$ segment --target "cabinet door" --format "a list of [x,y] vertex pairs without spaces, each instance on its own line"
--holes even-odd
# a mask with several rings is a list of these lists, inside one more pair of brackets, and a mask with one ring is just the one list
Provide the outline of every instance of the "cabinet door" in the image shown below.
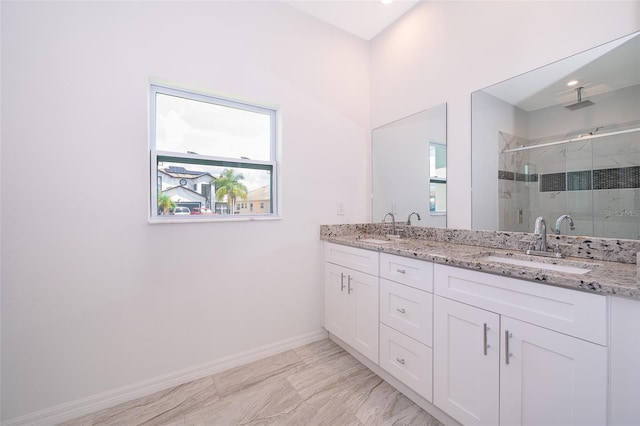
[[[605,347],[510,318],[502,316],[502,334],[503,341],[501,352],[500,382],[500,424],[505,425],[603,425],[607,423],[606,411],[607,403],[607,353]],[[509,353],[507,364],[507,349]]]
[[610,367],[610,425],[640,425],[640,404],[638,404],[638,395],[640,395],[640,369],[638,365],[640,358],[640,335],[637,331],[637,326],[640,322],[640,301],[621,297],[610,297],[610,306],[611,310],[610,325],[609,363]]
[[347,279],[347,269],[330,263],[325,263],[324,267],[325,273],[324,316],[324,325],[326,330],[343,340],[348,341],[349,337],[349,324],[350,320],[349,316],[348,299],[346,283]]
[[379,343],[378,334],[379,320],[378,311],[379,299],[378,294],[379,290],[378,277],[356,271],[337,265],[325,261],[324,326],[328,331],[344,341],[365,356],[377,364]]
[[466,426],[477,425],[497,425],[499,412],[499,344],[500,318],[497,314],[437,296],[434,296],[434,404]]
[[378,294],[379,292],[378,277],[350,270],[345,279],[349,310],[351,329],[351,339],[347,341],[358,351],[377,364],[378,363],[379,333],[379,317],[378,312],[379,298]]

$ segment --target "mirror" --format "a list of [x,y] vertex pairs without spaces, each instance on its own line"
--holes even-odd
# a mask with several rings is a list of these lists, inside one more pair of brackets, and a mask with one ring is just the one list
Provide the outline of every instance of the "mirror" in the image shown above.
[[446,103],[439,105],[377,128],[372,133],[372,222],[380,222],[386,213],[393,212],[398,223],[406,223],[409,215],[413,212],[419,213],[411,218],[411,224],[417,226],[446,227]]
[[611,238],[640,239],[640,32],[625,37],[472,93],[472,229],[532,232],[535,218],[542,215],[546,220],[548,232],[553,234],[558,217],[569,214],[576,225],[573,231],[568,220],[563,220],[558,229],[563,234]]

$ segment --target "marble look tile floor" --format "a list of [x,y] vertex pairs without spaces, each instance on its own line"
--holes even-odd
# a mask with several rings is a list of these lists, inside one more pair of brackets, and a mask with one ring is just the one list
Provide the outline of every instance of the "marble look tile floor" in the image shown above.
[[440,422],[419,407],[329,339],[326,339],[270,357],[141,398],[64,423],[65,426],[122,425],[225,425],[402,425],[441,426]]

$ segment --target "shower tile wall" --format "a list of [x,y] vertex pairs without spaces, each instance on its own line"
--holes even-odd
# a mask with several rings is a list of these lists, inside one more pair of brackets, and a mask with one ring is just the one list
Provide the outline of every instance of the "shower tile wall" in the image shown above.
[[[506,229],[516,231],[527,232],[531,223],[530,214],[530,187],[526,183],[524,166],[526,163],[524,156],[519,152],[511,152],[500,155],[499,162],[499,178],[498,187],[499,195],[498,200],[499,204],[498,208],[499,216],[499,229]],[[501,151],[508,149],[515,148],[524,144],[527,140],[501,132],[499,146]],[[527,167],[527,173],[530,173]]]
[[[591,189],[591,171],[593,168],[593,161],[592,140],[588,140],[583,142],[576,142],[560,145],[564,155],[565,167],[567,174],[567,190],[564,194],[566,197],[566,202],[562,214],[566,213],[571,214],[577,229],[573,233],[565,223],[564,233],[568,232],[580,235],[594,235],[593,204],[593,192]],[[585,180],[590,183],[585,184]]]
[[[566,201],[565,198],[566,191],[561,190],[546,192],[540,192],[538,183],[530,192],[531,198],[531,215],[534,219],[539,216],[544,216],[547,220],[549,231],[551,231],[551,222],[561,215],[566,213],[565,208]],[[528,153],[530,162],[536,165],[537,173],[540,180],[546,175],[556,173],[565,169],[565,148],[562,144],[524,151]]]
[[[636,132],[616,136],[608,139],[605,143],[593,143],[594,180],[594,236],[607,235],[622,238],[640,238],[640,181],[640,149],[640,133]],[[614,169],[612,172],[598,173],[598,169]]]
[[[571,213],[576,225],[576,231],[570,231],[565,223],[562,231],[569,234],[624,238],[640,238],[640,153],[638,149],[638,132],[629,134],[500,154],[499,189],[499,229],[532,232],[534,219],[538,216],[545,216],[549,225],[562,214]],[[502,150],[530,144],[526,139],[500,132],[500,146]]]

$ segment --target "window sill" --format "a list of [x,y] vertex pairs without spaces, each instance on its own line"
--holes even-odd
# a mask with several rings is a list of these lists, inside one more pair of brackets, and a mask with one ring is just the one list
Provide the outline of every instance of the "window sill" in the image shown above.
[[191,216],[183,218],[169,217],[154,217],[148,218],[148,223],[152,225],[162,224],[191,223],[218,223],[231,222],[270,221],[281,220],[282,216],[244,216],[240,217],[231,215],[225,215],[231,217],[193,217]]

